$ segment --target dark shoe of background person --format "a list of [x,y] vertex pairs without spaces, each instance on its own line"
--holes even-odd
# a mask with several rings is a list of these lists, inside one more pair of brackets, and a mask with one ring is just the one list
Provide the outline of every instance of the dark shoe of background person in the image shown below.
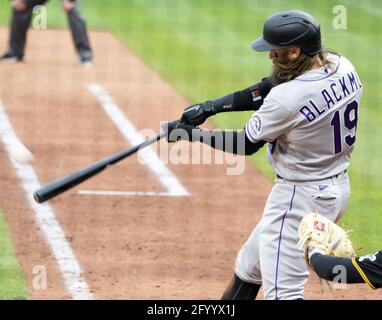
[[24,60],[23,56],[16,55],[8,52],[1,56],[0,57],[0,62],[20,62],[24,61]]
[[79,53],[80,61],[81,65],[85,68],[91,68],[92,66],[93,56],[91,51],[89,50],[81,50],[77,53]]
[[88,57],[82,57],[80,60],[81,65],[85,68],[91,68],[92,66],[92,58]]

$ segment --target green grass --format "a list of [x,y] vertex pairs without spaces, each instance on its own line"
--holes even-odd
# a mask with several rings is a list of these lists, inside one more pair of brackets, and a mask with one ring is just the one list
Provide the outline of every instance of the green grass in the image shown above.
[[25,276],[16,258],[14,248],[10,239],[9,231],[2,211],[0,209],[0,299],[26,299],[30,298],[29,293],[27,287]]
[[[250,42],[261,34],[263,21],[274,12],[289,9],[301,9],[312,13],[321,23],[324,43],[348,57],[356,67],[364,86],[364,93],[360,114],[357,137],[357,146],[354,152],[350,173],[352,184],[352,195],[348,212],[343,221],[354,230],[352,238],[358,246],[363,245],[362,253],[379,249],[382,245],[382,236],[378,233],[382,228],[382,172],[379,167],[382,154],[379,139],[382,134],[382,81],[379,55],[382,50],[382,2],[378,0],[328,0],[318,1],[296,0],[149,0],[107,0],[82,0],[82,10],[91,28],[110,30],[115,34],[141,57],[167,81],[192,102],[196,102],[222,95],[253,84],[269,73],[271,66],[266,54],[256,53],[250,49]],[[242,128],[249,117],[248,113],[216,115],[212,120],[216,127],[233,128]],[[48,8],[49,26],[66,26],[65,17],[59,7],[58,1],[50,1]],[[333,15],[332,10],[337,5],[344,5],[347,10],[347,30],[335,30],[332,26]],[[250,157],[258,168],[269,177],[274,176],[263,152]],[[0,5],[0,23],[8,24],[6,5],[3,1]]]

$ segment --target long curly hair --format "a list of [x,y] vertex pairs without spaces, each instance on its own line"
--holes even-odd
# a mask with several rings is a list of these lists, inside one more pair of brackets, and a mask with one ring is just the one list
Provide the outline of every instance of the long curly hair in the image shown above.
[[297,59],[291,60],[286,64],[276,63],[273,65],[272,76],[271,74],[272,84],[275,86],[282,83],[290,81],[301,75],[310,69],[318,57],[320,58],[324,65],[330,69],[333,74],[338,70],[335,64],[328,60],[328,54],[334,54],[340,56],[334,49],[323,48],[317,55],[311,56],[302,51]]

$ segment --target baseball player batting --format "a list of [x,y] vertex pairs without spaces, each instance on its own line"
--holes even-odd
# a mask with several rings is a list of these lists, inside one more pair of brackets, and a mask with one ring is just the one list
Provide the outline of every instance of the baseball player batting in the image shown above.
[[[13,9],[10,30],[9,50],[4,55],[0,57],[0,61],[13,61],[18,62],[24,60],[27,32],[32,19],[33,9],[36,6],[45,4],[48,0],[12,0],[11,2]],[[87,67],[91,65],[92,59],[92,52],[87,33],[85,21],[79,13],[76,7],[79,1],[77,0],[61,0],[63,8],[66,12],[68,17],[68,20],[76,50],[83,65]]]
[[[302,11],[287,11],[274,14],[267,19],[263,27],[263,36],[252,42],[252,49],[262,52],[268,51],[273,64],[271,77],[248,89],[236,92],[215,100],[211,100],[186,108],[180,121],[169,122],[165,127],[169,143],[181,139],[204,142],[217,149],[237,154],[247,155],[255,153],[267,142],[266,150],[269,161],[277,176],[275,183],[268,197],[261,220],[242,247],[237,256],[234,277],[221,299],[255,299],[262,285],[265,299],[304,299],[304,289],[309,273],[303,257],[304,251],[298,247],[298,226],[305,213],[316,211],[333,221],[337,221],[345,211],[350,194],[350,186],[347,172],[350,162],[350,155],[355,147],[359,105],[362,93],[362,85],[354,67],[348,59],[323,47],[321,40],[320,25],[311,15]],[[256,110],[242,131],[212,131],[195,128],[208,117],[219,112],[251,109]],[[217,137],[223,137],[221,142]]]

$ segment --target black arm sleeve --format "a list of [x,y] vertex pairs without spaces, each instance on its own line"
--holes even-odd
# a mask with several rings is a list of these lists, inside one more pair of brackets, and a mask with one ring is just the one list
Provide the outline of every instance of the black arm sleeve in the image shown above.
[[252,155],[265,145],[267,141],[260,141],[256,143],[252,143],[247,137],[244,130],[239,132],[235,131],[209,130],[205,130],[196,128],[187,134],[192,135],[192,141],[195,142],[196,141],[204,143],[210,146],[215,149],[234,154],[241,155]]
[[[310,259],[310,263],[314,270],[318,275],[320,277],[327,280],[332,281],[336,276],[341,277],[341,272],[346,270],[345,279],[346,283],[364,283],[364,281],[356,269],[353,265],[351,259],[342,258],[324,255],[318,253],[314,253]],[[345,267],[345,270],[340,269]]]
[[223,97],[212,100],[213,110],[214,114],[228,111],[254,111],[259,109],[263,103],[264,98],[266,97],[272,88],[271,78],[264,78],[262,81],[254,85],[243,90],[231,93]]

